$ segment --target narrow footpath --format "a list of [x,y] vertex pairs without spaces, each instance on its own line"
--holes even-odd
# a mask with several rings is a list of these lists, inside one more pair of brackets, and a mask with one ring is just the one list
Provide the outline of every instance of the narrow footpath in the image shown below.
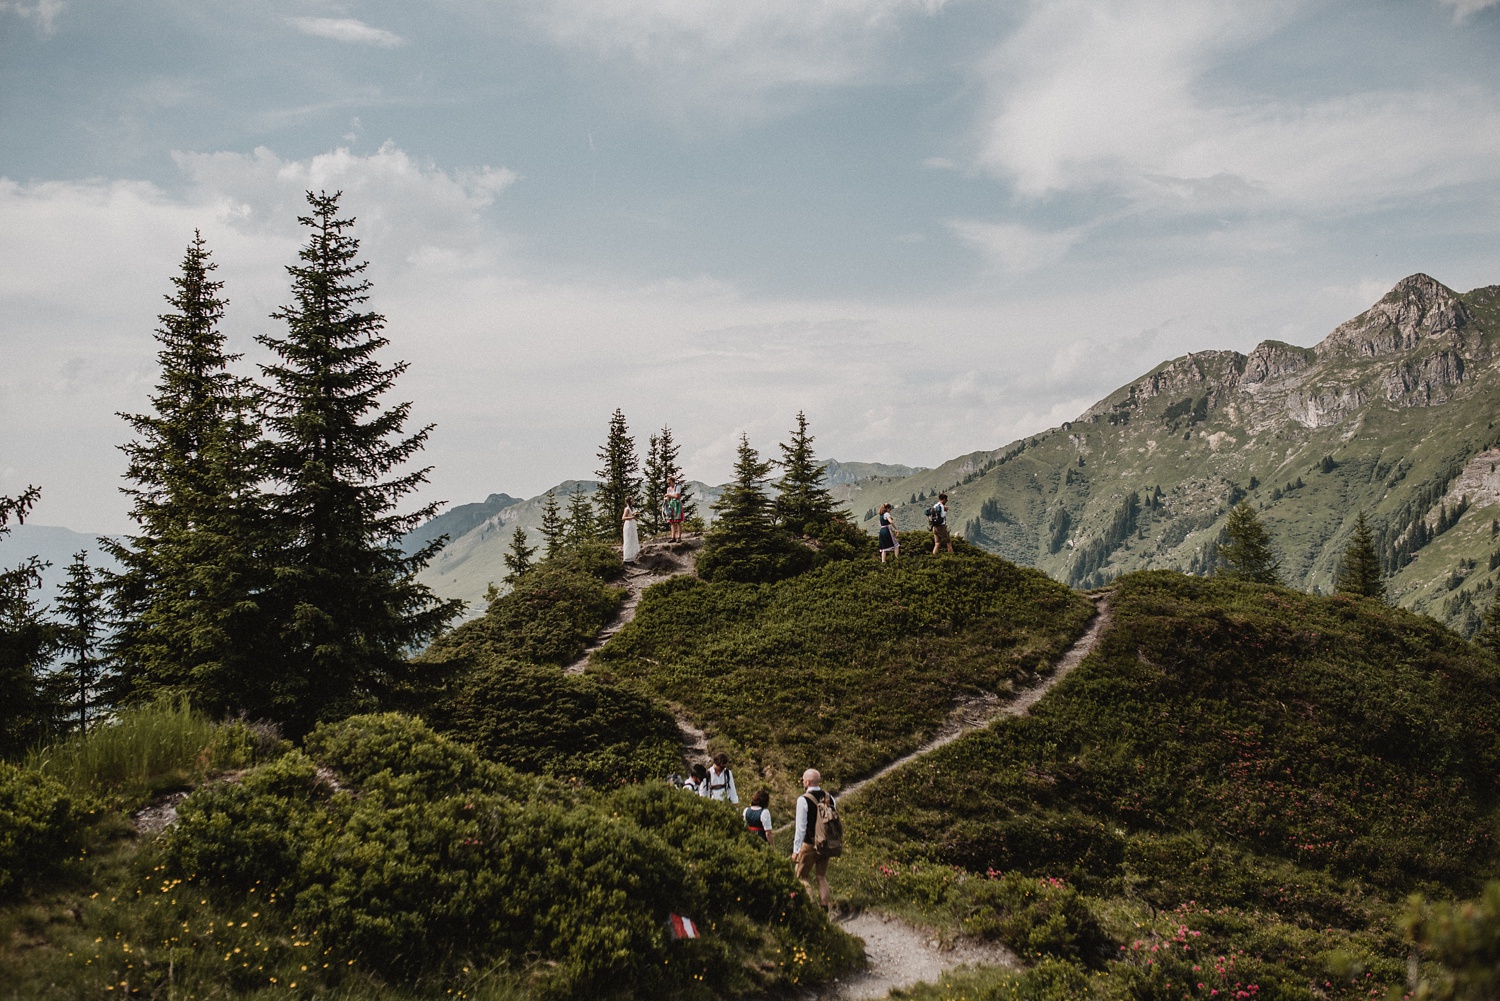
[[694,573],[697,555],[703,543],[701,535],[687,536],[682,542],[652,541],[645,542],[636,561],[625,566],[624,586],[629,590],[614,619],[601,630],[592,643],[577,660],[564,669],[567,674],[581,674],[585,669],[590,656],[604,645],[627,624],[633,620],[644,590],[652,585],[675,577]]

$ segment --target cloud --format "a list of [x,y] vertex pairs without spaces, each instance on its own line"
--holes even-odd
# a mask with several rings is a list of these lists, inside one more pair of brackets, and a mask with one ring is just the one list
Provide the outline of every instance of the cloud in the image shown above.
[[1286,2],[1242,5],[1196,0],[1167,4],[1119,0],[1067,0],[1035,6],[1021,27],[994,51],[982,70],[988,103],[978,136],[978,165],[1032,200],[1070,193],[1105,192],[1124,196],[1137,206],[1181,212],[1270,207],[1336,211],[1462,184],[1495,181],[1500,160],[1500,96],[1482,85],[1442,82],[1298,97],[1268,96],[1226,84],[1219,68],[1288,26],[1300,12],[1300,5]]
[[388,30],[376,28],[356,19],[317,17],[294,17],[289,20],[301,33],[348,43],[370,45],[382,48],[393,48],[404,44],[404,39]]
[[66,7],[64,0],[39,0],[29,5],[21,0],[14,0],[14,2],[0,2],[0,12],[9,11],[24,19],[32,22],[40,34],[49,35],[54,34],[56,19]]
[[1445,6],[1452,8],[1455,22],[1462,22],[1475,13],[1500,3],[1500,0],[1438,0]]
[[1012,223],[996,223],[973,220],[950,220],[948,228],[963,241],[977,250],[1000,272],[1014,275],[1033,271],[1061,260],[1071,247],[1084,238],[1085,230],[1081,227],[1051,232],[1038,230]]

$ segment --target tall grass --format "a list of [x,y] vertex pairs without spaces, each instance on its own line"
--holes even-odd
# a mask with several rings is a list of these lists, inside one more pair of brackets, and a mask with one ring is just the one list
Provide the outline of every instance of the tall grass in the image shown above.
[[76,791],[135,799],[178,786],[183,786],[210,771],[250,764],[264,748],[267,737],[242,724],[217,724],[191,710],[185,702],[165,700],[120,712],[112,722],[29,753],[25,766],[56,779]]

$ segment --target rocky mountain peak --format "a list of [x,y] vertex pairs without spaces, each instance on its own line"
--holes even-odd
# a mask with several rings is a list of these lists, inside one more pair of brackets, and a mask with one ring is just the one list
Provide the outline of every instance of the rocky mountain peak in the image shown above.
[[1371,308],[1336,328],[1316,349],[1320,356],[1348,356],[1370,358],[1410,351],[1425,342],[1440,338],[1462,342],[1462,330],[1473,320],[1464,304],[1454,292],[1428,275],[1419,273],[1404,279]]

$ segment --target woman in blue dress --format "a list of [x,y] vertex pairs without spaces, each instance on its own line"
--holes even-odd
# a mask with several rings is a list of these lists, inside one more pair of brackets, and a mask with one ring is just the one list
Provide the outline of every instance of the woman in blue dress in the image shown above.
[[893,509],[891,503],[883,503],[878,511],[880,557],[883,564],[886,560],[887,554],[891,554],[893,559],[899,557],[899,536],[894,523]]

